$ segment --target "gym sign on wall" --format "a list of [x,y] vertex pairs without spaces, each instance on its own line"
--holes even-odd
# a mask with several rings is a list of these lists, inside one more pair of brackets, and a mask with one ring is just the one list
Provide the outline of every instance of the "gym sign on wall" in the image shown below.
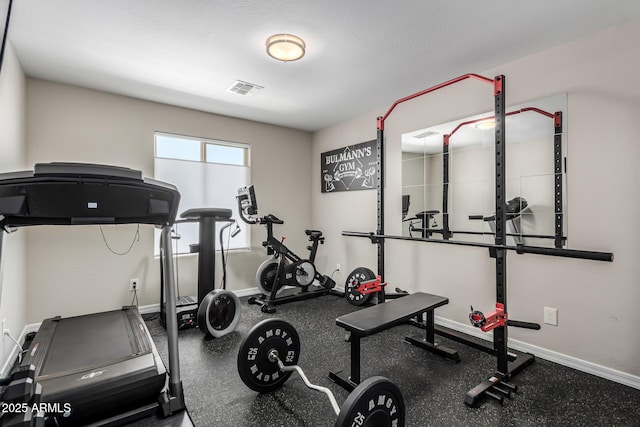
[[362,143],[326,152],[321,154],[321,191],[325,193],[343,191],[365,190],[374,189],[377,178],[377,154],[376,139]]

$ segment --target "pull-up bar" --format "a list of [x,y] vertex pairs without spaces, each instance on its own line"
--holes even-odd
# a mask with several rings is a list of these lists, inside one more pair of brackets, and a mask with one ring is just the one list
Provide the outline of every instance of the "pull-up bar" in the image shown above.
[[495,83],[495,80],[476,74],[469,73],[458,77],[432,87],[413,94],[398,100],[390,107],[384,115],[378,118],[378,130],[384,130],[384,122],[394,109],[398,105],[402,103],[440,89],[449,86],[466,79],[470,78],[482,81],[486,83],[494,85],[494,93],[500,93],[502,85]]

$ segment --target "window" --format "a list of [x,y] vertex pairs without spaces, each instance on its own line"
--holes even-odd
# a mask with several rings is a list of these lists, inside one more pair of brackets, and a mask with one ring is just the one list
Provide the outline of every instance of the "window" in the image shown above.
[[[242,232],[228,240],[225,232],[225,249],[248,249],[250,245],[249,227],[240,220],[237,209],[236,196],[238,188],[249,185],[250,179],[249,145],[245,144],[176,135],[155,132],[155,146],[154,173],[155,179],[173,184],[177,187],[181,194],[178,216],[187,209],[204,207],[227,208],[233,210],[232,218],[236,219]],[[198,223],[183,223],[176,225],[176,231],[181,237],[177,242],[177,253],[188,253],[190,244],[198,244]],[[156,233],[156,255],[159,247],[159,233]],[[215,235],[217,249],[219,249],[218,235]],[[216,228],[217,234],[223,224],[219,223]]]

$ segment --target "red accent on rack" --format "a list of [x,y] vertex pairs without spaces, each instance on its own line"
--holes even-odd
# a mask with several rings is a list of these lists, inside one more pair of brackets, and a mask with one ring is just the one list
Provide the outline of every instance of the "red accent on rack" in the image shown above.
[[421,91],[400,99],[395,102],[394,103],[383,116],[377,118],[377,130],[384,130],[384,123],[386,119],[395,108],[399,104],[437,90],[451,85],[466,79],[470,78],[482,81],[486,83],[494,85],[494,91],[499,87],[501,91],[503,82],[501,78],[492,79],[476,74],[466,74]]

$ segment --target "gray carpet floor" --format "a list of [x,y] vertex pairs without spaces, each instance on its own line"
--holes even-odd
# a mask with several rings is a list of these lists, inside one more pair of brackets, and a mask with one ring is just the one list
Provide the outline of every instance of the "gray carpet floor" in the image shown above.
[[[477,407],[471,408],[464,404],[465,393],[495,372],[496,362],[494,356],[438,336],[438,342],[458,350],[461,361],[456,363],[402,342],[405,336],[423,334],[420,329],[407,324],[398,326],[362,340],[362,379],[379,374],[390,379],[401,389],[405,401],[408,426],[640,426],[640,390],[632,388],[544,360],[538,359],[510,381],[519,390],[502,405],[490,398],[483,399]],[[237,353],[239,345],[252,326],[264,318],[275,317],[288,321],[297,329],[302,345],[299,363],[311,382],[330,388],[340,405],[349,393],[328,379],[329,370],[349,369],[350,345],[345,339],[345,331],[334,324],[338,316],[360,309],[335,296],[324,296],[319,298],[278,306],[276,314],[263,314],[257,306],[249,306],[243,298],[242,319],[236,331],[221,338],[205,337],[197,328],[179,331],[180,366],[188,410],[195,426],[319,426],[333,426],[336,418],[326,397],[322,394],[306,388],[301,379],[294,374],[280,389],[268,394],[259,394],[246,387],[237,373]],[[166,334],[157,318],[146,321],[162,357],[166,359]]]

